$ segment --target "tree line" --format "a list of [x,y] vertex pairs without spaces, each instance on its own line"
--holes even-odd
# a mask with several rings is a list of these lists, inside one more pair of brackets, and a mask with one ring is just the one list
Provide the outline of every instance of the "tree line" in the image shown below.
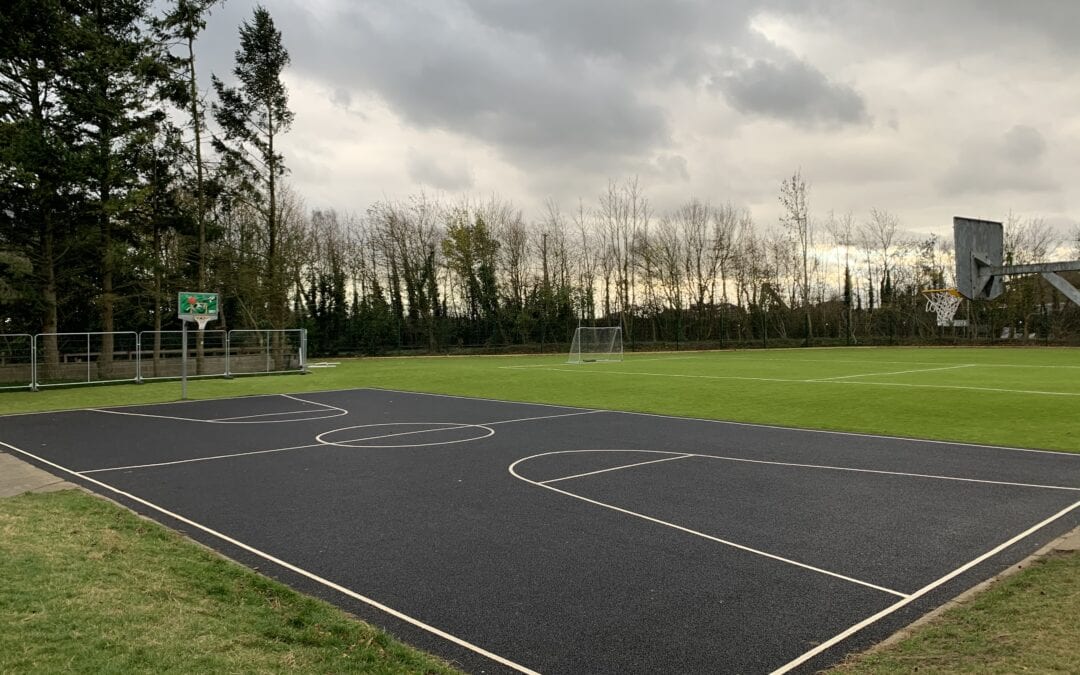
[[[216,328],[308,328],[312,354],[331,354],[545,346],[566,343],[577,325],[622,325],[627,346],[870,343],[999,337],[1002,328],[1042,339],[1067,339],[1080,333],[1076,310],[1036,277],[1013,280],[1000,300],[972,303],[961,310],[971,323],[966,330],[938,328],[920,292],[952,284],[950,241],[907,235],[895,215],[881,208],[866,214],[812,214],[809,184],[798,170],[778,183],[779,223],[755,223],[749,211],[735,204],[689,198],[679,207],[656,212],[637,178],[613,181],[570,209],[551,201],[530,217],[502,197],[447,200],[421,192],[399,200],[381,200],[359,215],[328,208],[309,210],[289,184],[280,140],[295,120],[282,79],[290,56],[269,12],[259,6],[239,28],[234,68],[227,79],[212,74],[209,93],[199,88],[197,41],[218,0],[178,0],[162,5],[142,0],[12,0],[0,10],[0,333],[174,329],[178,290],[218,291],[223,312]],[[1044,260],[1063,245],[1043,220],[1007,217],[1006,256],[1016,263]]]

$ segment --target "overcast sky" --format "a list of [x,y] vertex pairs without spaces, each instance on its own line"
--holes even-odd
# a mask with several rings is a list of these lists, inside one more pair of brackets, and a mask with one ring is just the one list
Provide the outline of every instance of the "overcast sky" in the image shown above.
[[[1000,220],[1010,211],[1071,229],[1080,217],[1080,2],[1066,0],[542,0],[265,0],[293,60],[285,76],[297,122],[282,143],[291,181],[311,207],[360,212],[377,199],[402,198],[422,190],[448,197],[498,195],[516,202],[528,219],[538,219],[549,196],[569,211],[582,199],[591,206],[610,180],[637,175],[656,210],[671,208],[692,197],[747,206],[761,225],[777,222],[779,183],[799,167],[810,185],[811,216],[822,221],[831,210],[864,219],[872,207],[896,213],[904,230],[950,234],[953,214]],[[253,1],[229,0],[214,10],[198,48],[200,72],[231,80],[239,24],[252,16]]]

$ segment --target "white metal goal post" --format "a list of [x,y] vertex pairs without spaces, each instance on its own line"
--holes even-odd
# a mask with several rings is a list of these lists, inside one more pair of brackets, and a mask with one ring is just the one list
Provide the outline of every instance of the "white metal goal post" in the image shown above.
[[621,327],[578,327],[573,337],[568,363],[575,364],[623,360],[623,340]]

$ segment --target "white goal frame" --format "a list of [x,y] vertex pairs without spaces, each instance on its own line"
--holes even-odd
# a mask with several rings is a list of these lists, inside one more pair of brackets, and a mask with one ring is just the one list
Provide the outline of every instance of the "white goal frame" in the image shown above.
[[623,358],[623,339],[621,326],[603,327],[587,327],[579,326],[574,334],[567,364],[579,364],[595,362],[621,362]]

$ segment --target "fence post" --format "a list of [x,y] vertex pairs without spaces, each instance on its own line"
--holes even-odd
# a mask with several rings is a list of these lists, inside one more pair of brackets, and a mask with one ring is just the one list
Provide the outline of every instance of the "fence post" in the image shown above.
[[301,368],[300,370],[301,374],[310,374],[307,365],[307,329],[305,328],[301,329],[300,350],[300,364]]
[[224,379],[232,379],[232,376],[230,368],[231,348],[231,335],[233,331],[230,330],[225,333],[224,345],[225,349],[225,368]]
[[38,334],[34,334],[31,338],[31,377],[30,390],[35,392],[39,391],[38,384],[37,361],[37,353],[36,349]]
[[135,384],[143,384],[143,379],[141,369],[141,354],[142,350],[141,345],[141,338],[142,332],[136,332],[136,375]]

